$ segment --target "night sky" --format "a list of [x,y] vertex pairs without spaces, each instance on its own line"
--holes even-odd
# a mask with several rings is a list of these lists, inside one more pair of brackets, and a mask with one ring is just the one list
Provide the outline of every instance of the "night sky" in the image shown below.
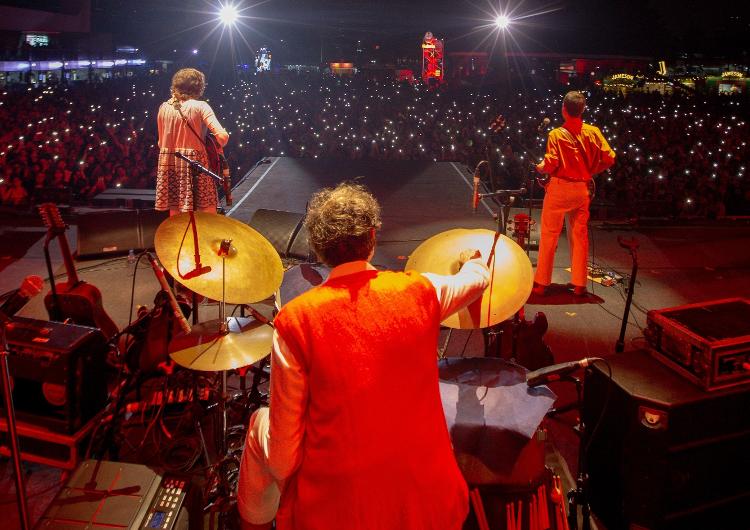
[[[747,62],[750,45],[750,20],[743,0],[713,0],[709,2],[690,0],[514,0],[507,2],[476,0],[269,0],[254,2],[234,0],[247,17],[239,27],[234,49],[241,51],[266,45],[287,55],[287,60],[308,60],[319,55],[322,43],[326,55],[340,53],[344,59],[355,51],[357,39],[368,50],[377,44],[396,54],[418,42],[427,29],[446,40],[446,46],[453,50],[489,49],[494,40],[492,28],[480,28],[491,21],[493,12],[506,11],[517,21],[510,31],[509,47],[513,50],[639,55],[673,58],[683,54],[699,53]],[[153,56],[167,56],[174,49],[201,48],[201,52],[223,54],[227,52],[227,34],[219,44],[219,31],[209,34],[218,23],[212,21],[219,0],[92,0],[94,30],[113,34],[117,45],[130,44],[140,47]],[[66,3],[61,0],[0,0],[0,4],[43,7],[58,11]]]

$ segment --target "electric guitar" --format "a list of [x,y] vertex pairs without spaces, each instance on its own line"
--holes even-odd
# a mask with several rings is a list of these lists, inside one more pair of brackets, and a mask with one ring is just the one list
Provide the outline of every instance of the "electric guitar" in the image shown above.
[[94,286],[79,279],[76,270],[65,233],[67,226],[64,222],[56,205],[52,203],[46,203],[39,206],[39,212],[48,230],[48,240],[57,237],[66,270],[67,282],[56,284],[53,276],[50,277],[51,290],[45,297],[44,302],[51,320],[56,321],[72,320],[75,324],[99,328],[104,336],[109,340],[119,331],[116,325],[105,311],[102,304],[101,292]]

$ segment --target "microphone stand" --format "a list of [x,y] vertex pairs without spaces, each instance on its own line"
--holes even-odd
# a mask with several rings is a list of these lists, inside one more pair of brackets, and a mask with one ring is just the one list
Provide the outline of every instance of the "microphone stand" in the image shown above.
[[18,511],[22,530],[30,530],[30,522],[27,501],[17,430],[8,362],[9,349],[7,339],[7,326],[13,319],[0,310],[0,370],[1,374],[7,426],[11,457],[13,462]]
[[[221,177],[195,160],[189,158],[179,151],[173,154],[178,158],[186,162],[195,172],[191,181],[193,205],[189,213],[190,218],[188,225],[192,228],[192,232],[194,245],[194,270],[185,274],[179,274],[180,278],[187,279],[198,276],[210,271],[209,267],[204,268],[201,262],[197,224],[195,220],[195,205],[197,186],[197,178],[199,173],[205,174],[220,182],[224,181]],[[192,321],[195,326],[199,321],[197,298],[197,294],[193,291],[192,298]],[[179,255],[176,263],[179,263]]]
[[[510,190],[499,190],[479,195],[480,200],[487,198],[491,198],[498,204],[497,222],[497,226],[493,243],[487,262],[488,268],[494,257],[496,244],[502,234],[506,232],[507,217],[509,213],[511,206],[515,201],[516,197],[527,193],[525,188]],[[485,356],[489,350],[494,345],[495,357],[502,358],[501,343],[499,337],[503,332],[499,324],[485,328],[484,334],[485,336]],[[512,323],[511,355],[514,360],[517,356],[517,351],[518,331],[520,324],[520,311],[514,315]]]
[[632,267],[625,308],[619,336],[615,346],[616,353],[622,353],[624,350],[624,342],[628,319],[634,291],[636,277],[638,269],[638,262],[637,251],[639,244],[638,239],[632,238],[627,240],[618,235],[618,242],[620,246],[630,251],[632,262]]

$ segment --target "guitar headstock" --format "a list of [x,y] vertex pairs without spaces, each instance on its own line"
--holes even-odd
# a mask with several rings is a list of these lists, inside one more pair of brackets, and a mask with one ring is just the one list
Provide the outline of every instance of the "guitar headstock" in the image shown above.
[[506,127],[506,121],[505,117],[500,113],[491,123],[489,127],[492,132],[496,134],[502,132]]
[[51,230],[64,231],[67,227],[56,204],[52,203],[45,203],[38,206],[39,212],[46,227]]

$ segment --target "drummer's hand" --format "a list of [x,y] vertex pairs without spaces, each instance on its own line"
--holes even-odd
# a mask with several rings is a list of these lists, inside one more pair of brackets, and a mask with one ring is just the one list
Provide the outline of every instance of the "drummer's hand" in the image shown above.
[[463,266],[467,261],[474,259],[480,259],[482,256],[480,251],[475,249],[465,249],[460,253],[459,258],[459,267]]

